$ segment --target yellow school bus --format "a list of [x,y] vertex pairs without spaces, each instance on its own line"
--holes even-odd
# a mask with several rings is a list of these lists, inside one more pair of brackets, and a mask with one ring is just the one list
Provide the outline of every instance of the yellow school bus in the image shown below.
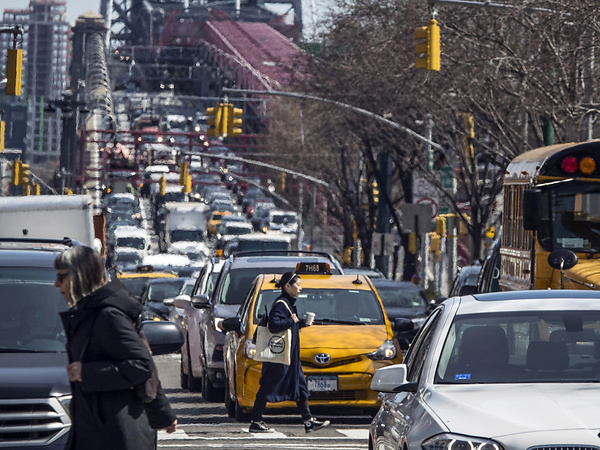
[[531,150],[516,157],[507,167],[503,187],[503,206],[502,239],[499,251],[499,265],[497,285],[501,290],[538,289],[598,289],[600,285],[600,139],[586,142],[554,145]]

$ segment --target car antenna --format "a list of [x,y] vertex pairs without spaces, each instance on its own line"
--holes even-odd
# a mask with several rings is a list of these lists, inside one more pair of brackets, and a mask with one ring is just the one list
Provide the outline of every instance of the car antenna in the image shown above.
[[274,275],[272,281],[271,279],[270,283],[277,284],[278,282],[277,277],[276,279],[276,275]]
[[363,283],[359,278],[359,277],[358,273],[356,279],[351,283],[359,285]]

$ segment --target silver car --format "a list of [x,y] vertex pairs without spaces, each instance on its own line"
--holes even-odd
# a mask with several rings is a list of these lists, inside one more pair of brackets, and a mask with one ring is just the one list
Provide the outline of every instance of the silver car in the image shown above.
[[600,449],[600,401],[600,291],[543,290],[508,292],[449,298],[430,315],[413,342],[403,363],[377,370],[370,387],[380,393],[381,407],[370,426],[369,449],[436,450],[465,449],[492,450],[575,449]]

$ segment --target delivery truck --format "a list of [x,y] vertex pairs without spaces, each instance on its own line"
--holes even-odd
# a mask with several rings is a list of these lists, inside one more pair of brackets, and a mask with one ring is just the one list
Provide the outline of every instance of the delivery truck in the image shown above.
[[0,237],[7,238],[26,238],[59,239],[67,237],[80,242],[81,244],[95,248],[100,251],[102,246],[102,239],[95,239],[92,197],[87,195],[41,195],[37,196],[0,197]]

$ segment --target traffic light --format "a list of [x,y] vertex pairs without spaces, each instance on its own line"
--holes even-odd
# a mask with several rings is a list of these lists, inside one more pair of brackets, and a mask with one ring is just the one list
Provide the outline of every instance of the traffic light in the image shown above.
[[11,169],[11,184],[15,186],[19,186],[20,176],[20,171],[21,161],[17,159],[17,160],[13,161]]
[[463,121],[465,133],[463,137],[463,151],[466,157],[474,158],[474,149],[473,142],[475,137],[474,122],[474,116],[471,114],[462,114]]
[[441,63],[440,62],[440,30],[436,20],[431,19],[428,26],[416,28],[415,31],[415,38],[418,40],[416,44],[415,51],[418,55],[416,61],[416,68],[439,71]]
[[166,180],[165,176],[163,176],[160,178],[159,185],[159,195],[164,197],[166,193]]
[[377,181],[373,181],[371,187],[372,185],[372,194],[374,203],[376,206],[379,202],[379,193],[380,193]]
[[20,96],[22,89],[22,62],[23,56],[22,49],[8,49],[6,71],[6,76],[7,80],[5,88],[5,95],[9,96]]
[[189,165],[186,161],[182,161],[180,165],[180,172],[179,183],[180,185],[185,186],[186,182],[189,172]]
[[228,132],[230,113],[230,108],[233,106],[229,104],[219,104],[221,117],[220,118],[220,130],[219,135],[227,137]]
[[5,121],[0,121],[0,151],[3,151],[5,148],[5,125],[6,127]]
[[185,177],[183,185],[183,189],[182,189],[184,193],[191,193],[192,189],[192,179],[191,174],[187,173],[186,177]]
[[239,108],[234,108],[233,105],[228,105],[228,123],[227,136],[238,136],[242,134],[242,121],[243,109]]
[[41,189],[40,184],[36,183],[32,183],[33,191],[33,195],[39,196],[41,193]]
[[445,237],[447,233],[446,220],[446,216],[444,215],[440,215],[436,217],[436,227],[435,232],[438,236],[443,237]]
[[27,164],[23,164],[21,161],[20,165],[19,178],[19,185],[23,186],[23,188],[27,187],[29,183],[30,177],[29,179],[30,174],[29,169],[30,166]]
[[222,127],[222,111],[221,104],[214,107],[207,108],[206,113],[208,117],[207,122],[208,127],[206,133],[208,135],[217,137],[221,135]]

